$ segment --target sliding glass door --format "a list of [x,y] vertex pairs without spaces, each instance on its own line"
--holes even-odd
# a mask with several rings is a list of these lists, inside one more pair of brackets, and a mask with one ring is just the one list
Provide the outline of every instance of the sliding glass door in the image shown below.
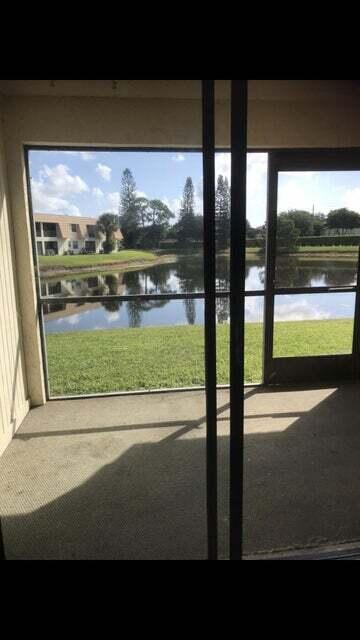
[[308,383],[350,379],[355,375],[358,355],[355,320],[358,261],[359,230],[357,226],[357,214],[349,208],[360,187],[360,152],[335,150],[337,151],[282,151],[269,153],[268,211],[267,224],[265,314],[264,380],[265,384],[290,383]]

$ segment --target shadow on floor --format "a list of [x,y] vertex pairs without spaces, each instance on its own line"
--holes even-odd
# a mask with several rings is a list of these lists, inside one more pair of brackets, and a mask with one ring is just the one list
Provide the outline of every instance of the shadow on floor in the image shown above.
[[105,466],[85,483],[47,505],[27,515],[8,517],[3,519],[5,547],[7,558],[88,559],[106,558],[127,559],[206,558],[205,491],[205,440],[201,438],[194,440],[169,440],[165,442],[134,445],[114,462]]
[[[113,462],[104,466],[82,485],[29,514],[3,517],[5,549],[8,558],[79,559],[206,559],[205,437],[190,437],[189,426],[158,442],[135,444]],[[244,518],[244,553],[253,553],[348,541],[360,539],[360,432],[358,387],[348,385],[338,389],[311,410],[301,415],[285,431],[276,431],[278,419],[287,414],[269,414],[274,431],[248,433],[245,437]],[[220,493],[219,518],[223,533],[221,539],[224,550],[228,515],[228,436],[220,435],[218,439],[218,453],[222,487]]]

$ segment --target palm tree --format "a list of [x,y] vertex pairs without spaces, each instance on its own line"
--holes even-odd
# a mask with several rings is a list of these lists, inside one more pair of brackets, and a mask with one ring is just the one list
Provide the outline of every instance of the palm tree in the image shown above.
[[105,234],[106,238],[103,244],[103,248],[105,253],[110,253],[114,249],[115,243],[114,234],[119,228],[118,220],[118,216],[112,213],[103,213],[99,218],[97,222],[97,231],[101,233]]

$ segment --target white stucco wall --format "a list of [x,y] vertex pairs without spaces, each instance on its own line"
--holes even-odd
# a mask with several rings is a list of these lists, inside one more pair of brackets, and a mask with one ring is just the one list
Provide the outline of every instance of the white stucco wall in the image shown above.
[[29,403],[27,397],[27,387],[25,377],[20,312],[17,289],[11,210],[8,193],[5,156],[3,143],[1,109],[0,102],[0,455],[9,443],[13,435],[20,425],[29,408]]

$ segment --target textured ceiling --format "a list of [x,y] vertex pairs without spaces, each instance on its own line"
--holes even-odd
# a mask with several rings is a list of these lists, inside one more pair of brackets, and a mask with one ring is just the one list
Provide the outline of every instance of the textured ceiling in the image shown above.
[[[200,98],[201,82],[196,80],[0,80],[0,94],[5,95],[33,95],[85,97],[151,98],[182,99],[195,99]],[[316,100],[332,101],[358,99],[360,95],[360,80],[249,80],[249,100],[303,101]],[[230,82],[225,80],[217,80],[216,85],[216,98],[220,100],[228,99],[230,92]]]

